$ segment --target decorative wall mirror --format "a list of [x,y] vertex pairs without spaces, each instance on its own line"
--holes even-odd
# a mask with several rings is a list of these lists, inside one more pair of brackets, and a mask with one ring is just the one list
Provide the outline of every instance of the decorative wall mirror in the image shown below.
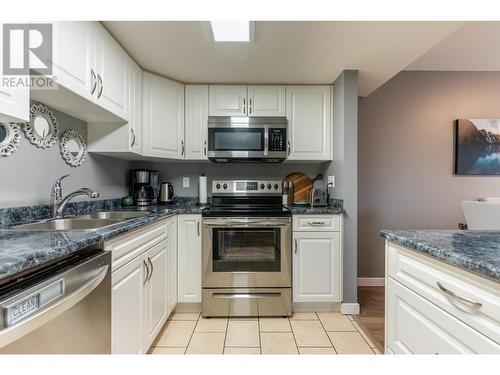
[[8,156],[16,150],[20,143],[21,134],[20,130],[20,126],[14,123],[0,123],[0,156]]
[[70,165],[74,167],[81,166],[86,157],[87,153],[87,148],[84,140],[82,136],[75,130],[68,130],[62,135],[60,142],[60,148],[63,159]]
[[23,129],[27,138],[28,138],[30,142],[40,148],[47,148],[52,146],[56,142],[58,135],[58,126],[56,118],[48,108],[40,104],[32,104],[30,111],[30,121],[23,124]]

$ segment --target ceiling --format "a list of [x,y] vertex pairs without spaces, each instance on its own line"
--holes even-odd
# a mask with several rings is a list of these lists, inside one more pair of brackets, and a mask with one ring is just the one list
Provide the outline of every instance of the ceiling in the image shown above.
[[405,68],[460,27],[463,22],[371,22],[259,21],[255,23],[255,37],[253,43],[214,43],[209,22],[199,21],[108,21],[103,24],[143,69],[186,83],[208,83],[331,84],[345,68],[359,70],[359,93],[362,97],[367,95]]
[[461,71],[500,71],[500,22],[469,22],[465,24],[407,67],[406,70]]

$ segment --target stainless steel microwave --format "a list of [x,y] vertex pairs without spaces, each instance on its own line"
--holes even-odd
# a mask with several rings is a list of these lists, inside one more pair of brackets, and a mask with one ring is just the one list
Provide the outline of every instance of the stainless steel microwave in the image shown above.
[[208,119],[208,158],[214,162],[272,162],[276,163],[284,161],[287,156],[287,119],[284,117],[228,117],[210,116]]

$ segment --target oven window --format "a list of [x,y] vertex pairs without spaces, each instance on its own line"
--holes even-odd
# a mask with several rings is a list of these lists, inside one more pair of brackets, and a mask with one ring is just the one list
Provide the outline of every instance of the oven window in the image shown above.
[[281,268],[281,234],[279,228],[213,228],[213,255],[212,264],[213,272],[280,272]]
[[212,151],[264,151],[264,129],[260,128],[245,128],[223,129],[218,128],[216,129],[210,129],[210,136],[213,147]]

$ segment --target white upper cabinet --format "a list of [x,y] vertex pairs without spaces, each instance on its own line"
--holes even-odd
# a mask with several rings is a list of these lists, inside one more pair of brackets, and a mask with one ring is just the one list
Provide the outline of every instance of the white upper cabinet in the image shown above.
[[143,73],[141,68],[131,59],[129,61],[129,84],[128,111],[128,117],[129,123],[128,140],[129,150],[140,155],[142,152],[142,125],[143,117],[142,109],[143,103],[142,92],[143,88],[142,75]]
[[225,85],[209,85],[209,116],[247,116],[247,86]]
[[[3,76],[3,60],[5,59],[0,58],[0,83],[0,122],[24,122],[29,120],[29,108],[30,92],[29,87],[23,85],[16,87],[4,84],[4,79],[12,78],[15,82],[21,76]],[[0,48],[3,52],[3,23],[0,23]]]
[[53,73],[57,78],[57,84],[63,86],[69,90],[83,97],[93,101],[95,97],[94,95],[97,88],[97,74],[95,68],[95,56],[94,47],[95,37],[94,33],[97,26],[94,22],[84,21],[77,21],[73,22],[65,21],[53,22]]
[[99,105],[120,117],[124,119],[128,119],[128,72],[127,63],[128,65],[128,57],[126,53],[114,39],[100,24],[96,24],[96,52],[95,63],[97,78],[97,98]]
[[185,158],[193,160],[207,160],[208,123],[208,116],[209,90],[207,85],[185,85],[185,134],[186,146]]
[[144,71],[143,76],[143,155],[147,156],[168,158],[175,159],[183,159],[185,147],[184,140],[184,86],[179,83]]
[[248,116],[273,116],[275,117],[286,116],[285,105],[285,86],[248,86]]
[[289,153],[288,160],[305,160],[326,161],[332,159],[331,152],[331,90],[330,86],[287,86],[286,91],[286,110],[289,127],[288,128],[288,141]]

